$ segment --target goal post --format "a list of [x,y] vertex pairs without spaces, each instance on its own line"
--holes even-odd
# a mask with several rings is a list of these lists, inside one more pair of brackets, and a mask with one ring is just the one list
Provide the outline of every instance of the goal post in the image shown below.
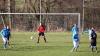
[[[80,22],[80,13],[0,13],[0,15],[4,15],[2,14],[7,15],[41,15],[39,16],[44,15],[51,15],[55,16],[64,15],[64,16],[69,15],[73,15],[77,16],[78,21],[77,21],[79,29],[80,30],[81,23]],[[38,17],[40,18],[40,24],[42,20],[42,17]],[[9,21],[9,26],[11,23],[11,21]],[[9,18],[10,20],[12,19],[10,18]]]
[[5,23],[3,17],[1,16],[2,21],[3,25],[4,27],[5,25]]

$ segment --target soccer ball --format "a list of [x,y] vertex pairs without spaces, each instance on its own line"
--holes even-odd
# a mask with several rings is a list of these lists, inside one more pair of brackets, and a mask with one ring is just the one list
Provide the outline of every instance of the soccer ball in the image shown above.
[[35,38],[32,36],[29,38],[32,40]]

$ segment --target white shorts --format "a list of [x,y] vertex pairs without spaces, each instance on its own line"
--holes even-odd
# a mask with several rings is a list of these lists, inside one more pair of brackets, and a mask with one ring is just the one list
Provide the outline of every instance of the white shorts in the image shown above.
[[2,37],[4,44],[8,41],[7,38],[3,37]]
[[91,48],[96,48],[96,46],[91,46]]
[[89,41],[91,41],[91,36],[89,36]]
[[78,48],[79,46],[79,41],[73,40],[73,44],[74,48]]

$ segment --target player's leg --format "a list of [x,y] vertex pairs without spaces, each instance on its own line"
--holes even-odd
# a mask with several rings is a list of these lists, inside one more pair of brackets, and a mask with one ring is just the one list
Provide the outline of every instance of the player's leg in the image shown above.
[[95,44],[94,42],[96,52],[97,52],[97,48],[96,44],[97,44],[95,39]]
[[37,43],[39,43],[40,37],[39,35]]
[[77,51],[79,46],[79,42],[77,41],[75,41],[74,48],[75,46],[75,51]]
[[7,38],[3,37],[2,38],[4,43],[5,44],[3,45],[5,50],[7,47]]
[[94,46],[92,46],[92,53],[94,50],[94,48],[97,53],[97,48],[94,44]]
[[9,41],[9,38],[10,36],[8,35],[7,39],[7,43],[10,47]]
[[47,42],[45,37],[44,35],[44,39],[45,43]]
[[91,50],[93,53],[93,45],[91,45]]
[[89,36],[89,44],[90,42],[89,47],[91,47],[91,36]]
[[95,46],[96,52],[99,52],[97,50],[97,46],[96,48]]
[[38,36],[39,34],[37,43],[39,43],[40,39],[41,33],[38,34]]
[[75,49],[75,48],[74,46],[71,50],[72,53]]
[[79,46],[79,40],[77,40],[75,46],[75,51],[77,51]]
[[91,39],[91,49],[92,53],[93,51],[94,47],[93,49],[94,43],[93,39]]
[[73,39],[73,47],[71,51],[72,53],[75,49],[75,41]]
[[43,31],[42,35],[44,39],[44,40],[46,44],[46,38],[44,33]]

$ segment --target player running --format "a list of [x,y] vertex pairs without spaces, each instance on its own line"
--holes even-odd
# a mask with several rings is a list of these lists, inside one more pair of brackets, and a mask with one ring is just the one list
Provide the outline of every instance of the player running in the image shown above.
[[44,25],[40,23],[40,25],[38,29],[39,34],[37,35],[39,35],[37,43],[39,43],[40,37],[40,36],[44,36],[43,37],[46,44],[46,40],[44,32],[45,32],[45,26]]
[[71,51],[72,53],[75,49],[76,52],[79,46],[79,29],[75,23],[74,26],[72,28],[72,35],[73,47]]
[[4,43],[4,49],[6,49],[8,44],[8,36],[9,32],[6,26],[1,30],[0,34],[1,32],[2,39]]

